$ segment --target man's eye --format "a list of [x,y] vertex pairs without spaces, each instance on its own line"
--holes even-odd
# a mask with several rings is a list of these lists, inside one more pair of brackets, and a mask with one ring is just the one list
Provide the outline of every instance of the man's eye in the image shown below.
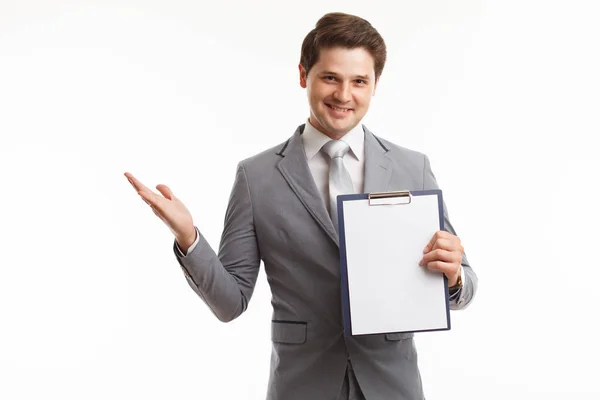
[[325,76],[324,78],[325,80],[334,81],[335,79],[335,77],[331,76]]
[[356,83],[360,84],[361,85],[366,84],[366,81],[359,79],[355,81],[357,82]]

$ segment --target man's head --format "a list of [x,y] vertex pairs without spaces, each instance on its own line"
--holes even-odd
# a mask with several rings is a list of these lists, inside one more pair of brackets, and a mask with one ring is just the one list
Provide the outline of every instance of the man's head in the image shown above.
[[340,13],[331,13],[323,16],[303,41],[299,68],[301,86],[307,89],[310,108],[310,123],[332,138],[339,138],[356,126],[366,114],[386,60],[386,46],[380,34],[365,20],[356,16]]

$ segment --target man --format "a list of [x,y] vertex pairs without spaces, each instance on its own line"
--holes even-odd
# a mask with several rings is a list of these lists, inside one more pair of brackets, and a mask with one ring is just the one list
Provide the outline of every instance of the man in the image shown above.
[[[251,298],[262,259],[272,293],[273,305],[271,370],[267,398],[271,400],[394,399],[424,399],[412,333],[344,337],[341,304],[339,240],[335,216],[335,194],[379,191],[436,189],[437,184],[426,155],[397,146],[376,136],[360,123],[367,111],[386,60],[386,47],[380,35],[367,21],[352,15],[332,13],[322,17],[303,41],[299,68],[300,84],[308,92],[310,118],[285,142],[239,163],[225,218],[225,227],[217,255],[195,226],[185,205],[164,185],[156,186],[162,196],[151,191],[129,174],[125,174],[140,195],[175,234],[174,251],[189,284],[221,321],[232,321],[245,311]],[[477,279],[463,252],[463,248],[444,210],[446,231],[437,232],[423,252],[422,266],[447,275],[452,309],[464,308],[475,295]]]

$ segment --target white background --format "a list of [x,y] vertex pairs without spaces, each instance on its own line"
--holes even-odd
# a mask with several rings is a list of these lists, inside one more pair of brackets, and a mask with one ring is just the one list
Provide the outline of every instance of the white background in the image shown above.
[[190,207],[196,223],[213,246],[218,246],[226,204],[238,161],[286,140],[308,115],[306,95],[298,84],[297,67],[302,39],[322,14],[335,10],[357,14],[369,20],[387,40],[389,59],[365,123],[375,134],[429,155],[456,229],[481,282],[475,303],[464,311],[452,313],[453,330],[416,335],[420,363],[427,399],[598,399],[599,340],[598,176],[600,165],[595,137],[599,134],[600,78],[598,7],[594,1],[305,1],[299,2],[105,1],[0,1],[0,399],[263,399],[266,392],[270,351],[270,293],[262,271],[248,311],[230,325],[219,322],[189,287],[173,255],[171,233],[134,192],[122,173],[129,170],[148,185],[167,184]]

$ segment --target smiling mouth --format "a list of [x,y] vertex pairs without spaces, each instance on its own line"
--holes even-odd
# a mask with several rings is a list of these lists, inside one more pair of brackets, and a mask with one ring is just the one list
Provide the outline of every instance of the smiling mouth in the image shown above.
[[330,104],[325,103],[327,107],[328,107],[334,110],[335,111],[341,112],[345,112],[352,111],[352,109],[350,108],[343,108],[334,106]]

